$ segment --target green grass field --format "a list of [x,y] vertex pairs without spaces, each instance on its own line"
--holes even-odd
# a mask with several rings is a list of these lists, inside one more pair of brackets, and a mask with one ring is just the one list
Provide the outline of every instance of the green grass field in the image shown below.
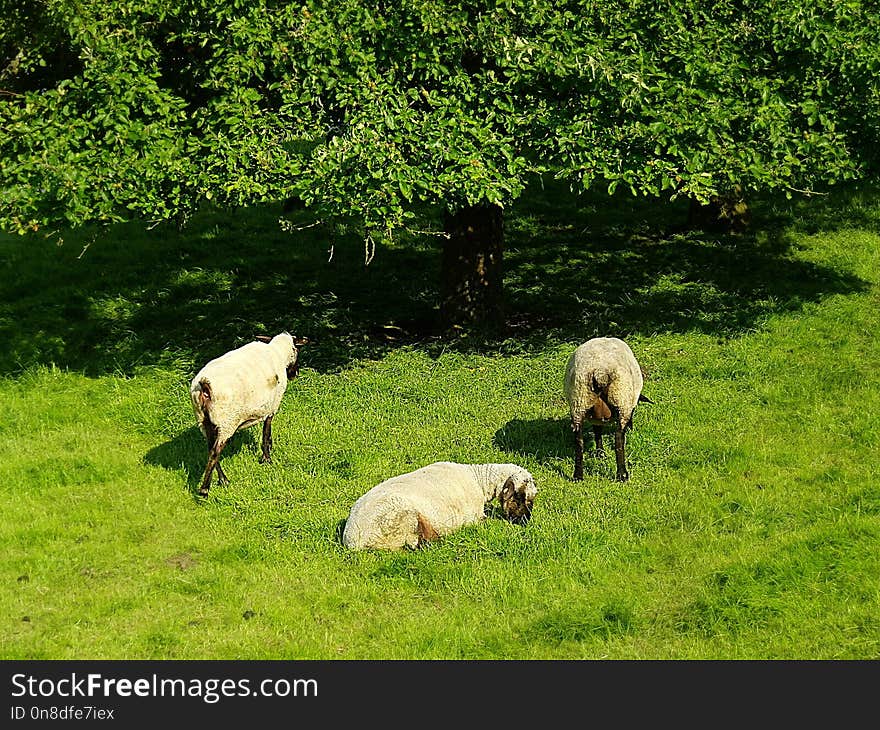
[[[681,205],[600,196],[575,200],[555,190],[534,190],[507,214],[507,292],[511,330],[503,339],[444,339],[430,334],[440,264],[436,240],[421,235],[382,250],[366,269],[358,241],[337,241],[330,261],[327,239],[316,227],[291,235],[278,230],[278,209],[203,214],[186,229],[119,226],[108,234],[70,233],[62,246],[41,238],[0,238],[0,631],[4,659],[822,659],[880,658],[880,192],[853,188],[805,201],[755,201],[754,232],[739,237],[670,232],[686,213]],[[439,460],[519,463],[534,472],[540,490],[531,523],[522,528],[492,516],[418,552],[349,553],[336,538],[353,500],[382,479]],[[240,432],[223,454],[230,486],[214,486],[207,501],[195,498],[207,451],[190,409],[187,383],[203,362],[261,334],[285,330],[312,338],[274,424],[274,464],[258,465],[259,429]],[[583,483],[571,482],[573,448],[562,391],[563,366],[574,347],[596,334],[625,337],[650,375],[644,391],[656,403],[639,407],[628,445],[631,481],[615,483],[613,452],[600,463],[588,460]]]

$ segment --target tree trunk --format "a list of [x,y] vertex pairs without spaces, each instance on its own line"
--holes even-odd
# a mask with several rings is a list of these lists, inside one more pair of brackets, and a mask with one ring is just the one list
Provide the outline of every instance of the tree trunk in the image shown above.
[[446,330],[458,326],[500,331],[504,323],[503,300],[503,209],[495,204],[481,204],[464,208],[446,215],[445,228],[448,235],[443,248],[441,278],[441,326]]
[[700,204],[696,199],[691,199],[688,220],[688,227],[710,231],[733,232],[741,233],[750,226],[750,211],[740,188],[737,186],[727,194],[712,197],[709,204]]

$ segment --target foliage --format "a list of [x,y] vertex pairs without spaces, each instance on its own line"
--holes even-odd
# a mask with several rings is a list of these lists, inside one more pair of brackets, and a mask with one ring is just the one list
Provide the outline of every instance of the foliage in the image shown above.
[[867,0],[807,2],[758,0],[594,2],[417,0],[399,3],[308,0],[300,4],[206,0],[83,3],[66,0],[2,0],[1,52],[0,159],[3,163],[0,226],[18,232],[93,221],[188,219],[207,199],[223,205],[241,205],[298,196],[320,219],[363,223],[369,236],[389,236],[425,204],[452,209],[484,202],[509,205],[534,175],[559,174],[579,189],[623,185],[638,194],[707,197],[739,183],[746,190],[811,188],[862,174],[878,136],[879,47],[871,32],[878,5]]
[[[609,192],[620,184],[639,194],[686,193],[702,201],[740,186],[743,191],[820,187],[859,174],[863,155],[873,147],[852,132],[870,130],[876,139],[880,113],[880,88],[875,75],[880,66],[880,46],[869,29],[878,16],[876,3],[726,1],[706,3],[660,3],[648,2],[599,4],[584,16],[581,3],[570,3],[567,11],[547,15],[554,33],[535,32],[545,43],[534,46],[520,43],[520,52],[542,60],[534,65],[540,76],[528,84],[544,93],[545,138],[561,167],[560,175],[578,177],[585,189],[598,180],[609,183]],[[855,80],[863,82],[859,113],[851,100]]]

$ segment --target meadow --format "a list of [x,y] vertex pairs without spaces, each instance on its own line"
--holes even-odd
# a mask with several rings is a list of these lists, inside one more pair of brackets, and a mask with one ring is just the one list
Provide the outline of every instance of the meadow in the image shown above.
[[[437,239],[414,232],[381,249],[368,267],[355,236],[330,244],[320,226],[286,234],[277,224],[280,206],[225,213],[206,209],[184,229],[130,225],[65,233],[63,244],[40,237],[0,237],[0,656],[10,659],[859,659],[880,658],[880,190],[850,185],[827,196],[755,199],[752,230],[736,236],[684,230],[685,205],[618,195],[575,198],[549,186],[532,189],[507,214],[506,290],[509,328],[502,336],[441,336],[433,330],[440,260]],[[540,491],[528,526],[507,523],[496,515],[415,552],[353,553],[342,548],[337,533],[355,499],[381,480],[437,460],[519,463],[534,473]],[[239,432],[222,456],[230,484],[195,496],[207,454],[189,403],[188,382],[205,361],[251,339],[283,330],[311,339],[274,423],[273,464],[259,465],[259,428]],[[587,461],[585,481],[571,482],[573,445],[561,389],[565,362],[576,345],[597,334],[626,338],[649,375],[627,447],[631,480],[614,482],[614,456]]]

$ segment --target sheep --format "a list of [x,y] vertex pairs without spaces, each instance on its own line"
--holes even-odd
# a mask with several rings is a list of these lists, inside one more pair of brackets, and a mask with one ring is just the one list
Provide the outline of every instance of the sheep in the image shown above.
[[193,378],[190,385],[191,402],[200,428],[206,439],[208,447],[208,459],[199,491],[200,496],[207,496],[211,485],[212,473],[216,469],[220,486],[229,483],[228,479],[219,462],[220,454],[231,437],[239,430],[263,422],[261,463],[271,463],[272,436],[271,431],[272,420],[277,412],[288,383],[298,372],[298,348],[308,341],[304,338],[297,339],[285,331],[273,337],[257,336],[257,341],[251,342],[209,361]]
[[602,440],[603,428],[609,426],[613,428],[617,472],[616,479],[623,482],[629,479],[625,456],[625,434],[632,426],[633,415],[638,402],[654,403],[641,393],[644,380],[644,373],[629,346],[620,339],[612,337],[597,337],[584,342],[570,356],[565,370],[564,395],[570,409],[571,427],[575,435],[575,456],[573,481],[583,480],[583,444],[582,423],[587,422],[593,425],[597,458],[604,455]]
[[527,470],[515,464],[464,464],[442,461],[430,464],[414,471],[390,478],[373,487],[359,498],[352,506],[342,532],[342,543],[352,550],[417,548],[467,525],[477,523],[485,518],[485,506],[497,497],[507,520],[524,525],[530,518],[537,488],[534,478]]

